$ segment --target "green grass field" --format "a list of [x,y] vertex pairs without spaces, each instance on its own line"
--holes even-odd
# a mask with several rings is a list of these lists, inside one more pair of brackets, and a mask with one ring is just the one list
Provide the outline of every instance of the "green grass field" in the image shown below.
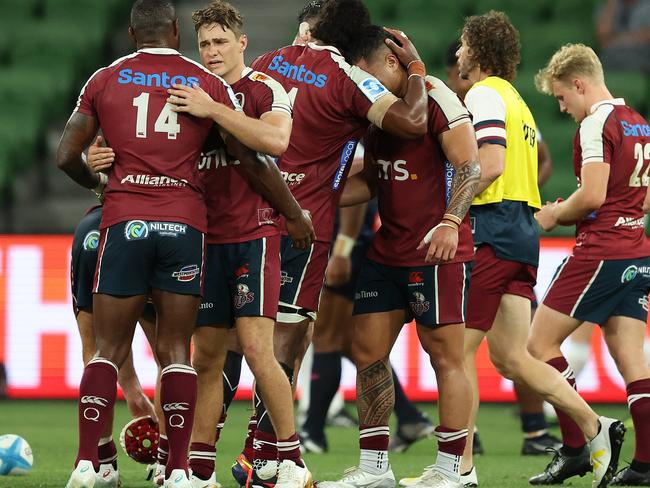
[[[34,451],[34,468],[27,477],[0,477],[0,486],[9,488],[64,487],[75,456],[77,440],[76,403],[60,401],[0,401],[0,434],[11,433],[20,435],[27,439]],[[527,478],[544,468],[550,457],[520,457],[521,437],[518,418],[513,417],[511,405],[487,404],[482,407],[478,424],[487,454],[476,459],[481,487],[528,487]],[[317,480],[336,480],[345,468],[358,464],[358,442],[356,429],[329,428],[328,433],[330,453],[323,455],[307,455],[305,459]],[[247,403],[237,402],[232,405],[227,423],[218,446],[217,476],[225,488],[236,488],[236,484],[230,474],[230,465],[235,456],[240,452],[249,412]],[[407,453],[391,455],[391,462],[397,478],[418,474],[422,468],[435,460],[435,444],[433,440],[422,440],[414,445]],[[151,485],[144,480],[145,468],[128,459],[118,446],[120,454],[119,464],[124,488],[143,488]],[[599,405],[597,410],[603,414],[625,419],[629,416],[624,405]],[[629,429],[620,464],[632,458],[634,439],[633,431]],[[121,427],[129,418],[124,402],[119,402],[117,410],[117,425]],[[590,486],[590,476],[569,480],[565,485],[580,487]],[[422,405],[434,420],[437,414],[431,406]]]

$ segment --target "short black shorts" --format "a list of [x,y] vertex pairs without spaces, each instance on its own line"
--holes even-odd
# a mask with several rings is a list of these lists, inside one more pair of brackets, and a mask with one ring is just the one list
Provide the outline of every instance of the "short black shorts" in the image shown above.
[[116,224],[102,230],[100,235],[98,260],[94,284],[93,292],[119,296],[148,295],[153,287],[173,293],[198,296],[202,294],[204,259],[204,237],[203,233],[186,224],[174,222],[160,221],[131,220]]
[[80,222],[75,231],[72,245],[71,266],[71,286],[74,310],[76,315],[79,310],[92,309],[93,298],[92,294],[100,234],[99,229],[103,208],[99,206],[92,209]]

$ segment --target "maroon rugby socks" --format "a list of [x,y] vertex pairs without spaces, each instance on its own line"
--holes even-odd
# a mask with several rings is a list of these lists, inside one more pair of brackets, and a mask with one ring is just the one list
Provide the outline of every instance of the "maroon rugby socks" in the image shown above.
[[166,468],[166,474],[170,473],[175,469],[184,469],[187,473],[188,461],[188,450],[193,424],[197,393],[197,378],[195,370],[190,366],[182,364],[172,364],[162,369],[161,382],[161,390],[160,397],[165,419],[167,436],[169,443],[169,450]]
[[101,436],[111,415],[114,406],[117,388],[117,377],[118,369],[116,365],[107,359],[98,357],[91,360],[86,366],[80,383],[78,411],[79,419],[79,448],[75,467],[81,459],[91,461],[96,470],[99,468],[98,447]]
[[635,430],[635,439],[636,445],[634,457],[630,467],[635,471],[640,472],[646,472],[650,471],[650,377],[646,379],[635,381],[627,385],[628,406],[631,414]]
[[388,461],[389,425],[368,426],[370,425],[360,425],[359,428],[360,459],[359,466],[362,470],[372,474],[378,475],[386,472],[389,466]]

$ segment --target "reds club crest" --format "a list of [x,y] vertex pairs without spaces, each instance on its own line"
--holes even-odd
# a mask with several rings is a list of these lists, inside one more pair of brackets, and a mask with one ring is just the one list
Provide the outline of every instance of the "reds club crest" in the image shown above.
[[413,295],[416,301],[411,301],[409,302],[411,309],[415,315],[420,316],[424,313],[429,311],[430,307],[430,302],[426,300],[426,297],[422,293],[418,292],[414,292]]
[[237,284],[237,293],[233,299],[235,308],[240,309],[245,305],[254,301],[254,293],[250,291],[249,287],[243,283]]

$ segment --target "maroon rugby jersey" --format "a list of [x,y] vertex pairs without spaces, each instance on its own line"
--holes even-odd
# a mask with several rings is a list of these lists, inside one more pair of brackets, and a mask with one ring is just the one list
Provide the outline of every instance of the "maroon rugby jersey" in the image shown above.
[[592,108],[592,113],[582,121],[574,139],[574,171],[580,183],[581,166],[595,162],[605,162],[611,166],[605,202],[598,210],[576,223],[576,243],[573,253],[577,258],[592,259],[627,259],[650,256],[650,245],[645,235],[642,205],[648,188],[650,165],[650,128],[647,121],[630,107],[626,106],[623,99],[601,101]]
[[175,113],[166,102],[168,95],[167,90],[172,84],[198,85],[214,99],[233,108],[238,104],[229,86],[221,79],[193,61],[168,48],[151,48],[142,50],[119,59],[109,66],[96,71],[82,89],[75,111],[97,117],[107,143],[115,151],[115,159],[105,192],[105,199],[101,229],[129,219],[164,220],[185,223],[201,231],[206,231],[206,212],[202,186],[196,162],[214,121]]
[[[252,189],[239,165],[239,161],[227,155],[219,136],[215,133],[216,141],[211,138],[205,152],[200,155],[199,166],[206,188],[206,202],[208,213],[208,230],[206,238],[207,243],[214,244],[243,242],[277,234],[279,230],[277,225],[278,213],[267,201]],[[291,115],[291,109],[288,96],[280,84],[265,74],[245,68],[242,78],[231,86],[246,115],[258,119],[267,112],[278,112]]]
[[[471,123],[469,113],[455,93],[437,78],[427,75],[426,82],[428,94],[428,134],[417,140],[405,140],[373,128],[368,135],[366,149],[372,156],[378,171],[377,184],[378,207],[381,225],[373,240],[368,257],[380,263],[391,266],[415,266],[430,265],[425,259],[428,247],[418,251],[418,245],[432,227],[441,222],[451,195],[451,183],[455,168],[447,160],[438,139],[439,135],[463,123]],[[453,262],[464,262],[473,260],[473,245],[468,212],[460,227],[458,249]]]
[[349,170],[357,142],[364,134],[368,125],[368,112],[373,104],[390,93],[378,80],[358,67],[349,65],[337,49],[330,46],[321,46],[311,43],[306,46],[291,46],[263,55],[254,61],[252,67],[273,77],[283,85],[293,103],[293,128],[288,149],[281,157],[278,164],[289,187],[302,208],[311,212],[317,240],[325,242],[331,242],[335,216],[342,189]]

